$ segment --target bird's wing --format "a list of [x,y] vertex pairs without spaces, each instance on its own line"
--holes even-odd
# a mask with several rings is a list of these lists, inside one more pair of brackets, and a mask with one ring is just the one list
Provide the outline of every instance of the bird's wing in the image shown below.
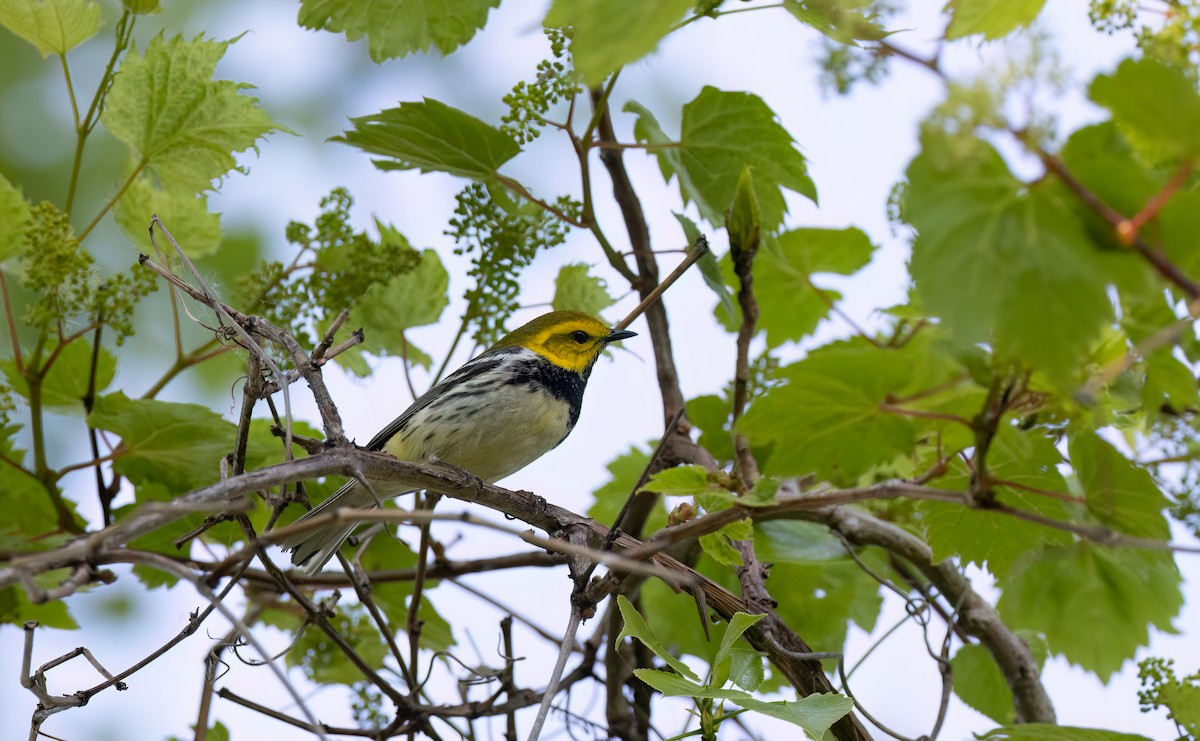
[[459,387],[507,362],[510,355],[521,352],[521,347],[508,347],[489,351],[469,361],[417,399],[413,404],[372,438],[365,448],[371,451],[381,451],[390,439],[405,428],[417,412],[425,408],[448,391]]

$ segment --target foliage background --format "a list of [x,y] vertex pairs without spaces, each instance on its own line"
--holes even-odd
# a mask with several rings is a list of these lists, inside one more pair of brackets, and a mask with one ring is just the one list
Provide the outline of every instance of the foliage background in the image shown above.
[[[455,257],[443,231],[461,183],[447,176],[379,172],[361,152],[325,140],[347,128],[346,117],[371,113],[404,100],[433,97],[494,123],[503,111],[498,98],[548,53],[537,25],[544,10],[539,3],[505,2],[474,41],[445,59],[426,54],[376,65],[367,60],[364,43],[348,44],[338,35],[302,31],[294,22],[295,3],[166,3],[166,13],[151,17],[137,33],[142,47],[155,28],[224,40],[244,33],[218,67],[218,78],[251,82],[266,112],[298,134],[273,134],[256,155],[239,159],[249,173],[229,176],[210,203],[222,215],[228,245],[202,268],[219,283],[264,255],[283,253],[283,224],[313,219],[319,199],[339,184],[355,195],[354,223],[366,229],[372,214],[395,224],[416,247],[435,246],[453,275],[447,317],[459,311],[466,261]],[[816,77],[816,33],[767,13],[749,13],[712,24],[698,23],[666,40],[656,54],[624,71],[615,104],[634,98],[656,111],[667,131],[679,130],[671,116],[706,84],[729,90],[752,89],[766,100],[803,148],[821,195],[821,207],[790,196],[790,224],[862,227],[880,246],[870,266],[853,278],[827,281],[847,297],[841,308],[867,327],[879,321],[874,310],[903,300],[908,236],[894,232],[885,215],[890,191],[917,150],[917,123],[943,96],[938,80],[911,65],[892,63],[890,77],[881,87],[860,86],[847,99],[823,93]],[[656,437],[661,424],[648,347],[627,343],[632,350],[597,368],[579,428],[561,448],[506,482],[512,488],[530,489],[576,511],[587,509],[591,491],[607,479],[605,464],[629,446]],[[72,137],[58,68],[0,29],[0,172],[25,185],[29,199],[58,198]],[[85,710],[59,715],[46,730],[70,738],[158,738],[187,731],[207,642],[195,639],[140,674],[125,694],[105,694]],[[75,597],[72,608],[89,635],[50,631],[38,641],[39,656],[87,643],[109,665],[125,665],[177,630],[199,601],[184,590],[145,593],[125,577],[117,585]],[[1063,724],[1111,727],[1166,738],[1173,728],[1160,717],[1138,714],[1131,664],[1107,686],[1060,660],[1051,660],[1045,674]],[[693,272],[667,295],[687,397],[719,390],[733,368],[733,345],[711,316],[712,296]],[[920,643],[900,638],[884,644],[855,688],[871,711],[913,734],[936,705],[936,673],[915,654]],[[1111,68],[1133,48],[1129,34],[1099,35],[1088,26],[1084,0],[1054,0],[1039,19],[1077,83]],[[352,436],[364,441],[407,403],[398,360],[381,360],[372,379],[358,382],[333,369],[327,374]],[[677,189],[663,183],[653,159],[634,154],[626,159],[646,205],[657,243],[684,242],[670,210],[679,208]],[[116,386],[143,387],[158,374],[171,327],[148,316],[166,305],[165,293],[151,298],[133,345],[142,361],[120,365]],[[588,234],[579,231],[562,247],[540,256],[523,276],[525,303],[549,301],[559,265],[581,259],[598,262]],[[1183,669],[1200,665],[1200,647],[1187,639],[1187,627],[1199,625],[1196,560],[1183,557],[1188,603],[1175,622],[1184,636],[1154,635],[1147,654],[1173,656]],[[510,172],[546,194],[573,188],[572,171],[554,167],[566,144],[546,135]],[[189,376],[168,389],[164,399],[199,401],[231,416],[237,405],[230,386],[237,368],[230,364]],[[90,150],[81,192],[97,199],[123,163],[123,151],[100,128]],[[947,49],[946,67],[956,73],[981,69],[1012,53],[1011,45],[965,43]],[[924,29],[939,28],[939,3],[914,3],[891,23],[908,47],[923,48]],[[1103,116],[1083,98],[1078,83],[1064,95],[1039,101],[1059,114],[1062,132]],[[85,90],[106,59],[109,38],[103,33],[73,53]],[[953,739],[994,725],[955,700],[945,733]],[[228,684],[254,687],[260,702],[286,704],[280,689],[236,664]],[[0,718],[24,718],[32,700],[13,681],[0,683]],[[213,715],[235,728],[279,732],[272,721],[225,704]],[[413,331],[412,341],[439,357],[450,344],[446,323]],[[541,621],[552,628],[564,619],[569,582],[546,579],[545,589],[558,589]],[[435,601],[442,615],[457,616],[479,610],[471,598],[440,588]],[[512,543],[472,529],[460,555],[502,552]],[[122,264],[147,245],[131,245],[107,218],[92,239],[122,246]],[[0,655],[20,655],[20,631],[0,629]],[[469,630],[487,654],[497,612]],[[327,721],[344,702],[325,690],[312,703]],[[526,638],[528,666],[544,666],[553,650]],[[825,323],[803,348],[848,333],[837,320]],[[87,458],[82,438],[60,438],[80,449],[59,449],[60,460]],[[878,625],[890,625],[902,606],[889,597]],[[853,654],[871,640],[852,628],[848,650]],[[599,219],[616,224],[621,217],[604,198]],[[1017,172],[1038,173],[1038,164],[1016,155]],[[67,689],[76,681],[66,669],[53,679]],[[636,301],[626,296],[610,313],[615,318]],[[496,593],[522,587],[518,577],[511,586],[486,583]],[[206,628],[214,635],[225,632],[215,616]],[[620,116],[623,139],[629,139],[630,117]],[[897,692],[896,676],[918,673]],[[101,203],[80,203],[85,214]],[[24,70],[41,67],[35,81]]]

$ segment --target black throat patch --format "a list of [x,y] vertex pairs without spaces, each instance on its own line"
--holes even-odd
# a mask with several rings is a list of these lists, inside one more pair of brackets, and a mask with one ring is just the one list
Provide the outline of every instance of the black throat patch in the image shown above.
[[553,398],[565,401],[569,407],[569,428],[573,428],[579,417],[584,393],[591,368],[587,368],[582,374],[567,370],[548,362],[533,358],[522,358],[513,363],[510,376],[505,385],[528,385],[533,388],[550,394]]

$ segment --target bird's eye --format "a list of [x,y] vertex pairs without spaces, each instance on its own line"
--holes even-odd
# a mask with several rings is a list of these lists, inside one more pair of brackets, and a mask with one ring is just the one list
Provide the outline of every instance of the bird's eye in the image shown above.
[[573,340],[579,344],[584,344],[590,339],[589,335],[585,332],[581,330],[576,330],[578,331],[573,332],[571,336]]

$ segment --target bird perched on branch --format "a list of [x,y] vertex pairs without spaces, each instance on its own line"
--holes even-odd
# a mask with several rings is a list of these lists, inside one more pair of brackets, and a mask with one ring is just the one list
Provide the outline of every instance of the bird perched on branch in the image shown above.
[[[489,484],[515,473],[561,443],[577,423],[587,382],[594,363],[609,344],[637,334],[627,330],[612,330],[598,318],[576,311],[554,311],[533,320],[510,333],[429,390],[369,442],[366,449],[389,453],[401,460],[416,462],[438,460],[464,469]],[[337,524],[283,541],[281,545],[292,552],[291,562],[311,574],[321,570],[358,525]],[[376,497],[359,483],[352,480],[296,522],[339,508],[374,508]],[[391,490],[382,482],[374,487],[381,498],[396,497],[408,490]]]

